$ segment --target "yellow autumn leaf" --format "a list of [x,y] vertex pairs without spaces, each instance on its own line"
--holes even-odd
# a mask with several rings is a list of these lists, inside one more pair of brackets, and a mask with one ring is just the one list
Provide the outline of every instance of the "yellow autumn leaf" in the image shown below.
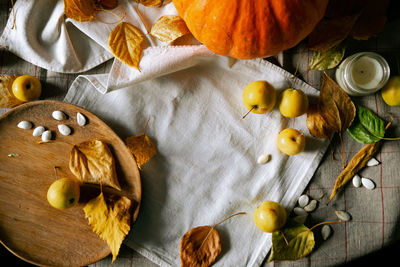
[[0,75],[0,108],[10,108],[14,107],[23,103],[23,102],[17,99],[14,95],[12,91],[12,84],[14,80],[19,76],[15,75],[11,76],[4,75]]
[[64,0],[64,12],[66,16],[77,21],[82,22],[94,20],[96,17],[97,12],[96,5],[96,0]]
[[138,135],[129,137],[126,139],[126,143],[128,148],[135,157],[138,165],[140,167],[145,163],[149,161],[153,156],[157,154],[157,150],[155,146],[152,142],[149,137],[144,134],[140,134]]
[[135,2],[142,4],[146,6],[161,6],[171,2],[173,0],[135,0]]
[[70,159],[69,166],[71,171],[77,178],[83,182],[106,185],[110,186],[119,190],[121,190],[116,173],[115,160],[107,144],[99,140],[89,140],[73,146],[70,155]]
[[139,70],[139,64],[141,56],[142,51],[144,48],[145,41],[145,37],[143,33],[137,28],[131,24],[126,22],[122,22],[117,25],[109,35],[108,44],[109,47],[114,56],[124,63]]
[[179,16],[173,15],[167,15],[160,17],[152,27],[150,33],[152,35],[158,39],[163,42],[170,43],[180,37],[185,35],[189,33],[189,29],[187,27],[185,22]]
[[84,212],[89,224],[94,232],[100,236],[108,245],[113,256],[111,261],[114,262],[117,257],[121,245],[125,237],[130,232],[131,213],[130,215],[131,200],[126,197],[112,196],[108,197],[106,201],[102,191],[99,196],[89,201],[83,208]]

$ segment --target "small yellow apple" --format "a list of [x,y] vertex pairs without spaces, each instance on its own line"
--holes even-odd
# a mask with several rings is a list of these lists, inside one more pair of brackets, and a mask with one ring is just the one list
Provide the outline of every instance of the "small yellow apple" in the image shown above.
[[25,102],[36,100],[40,97],[42,89],[40,80],[37,78],[33,76],[29,75],[23,75],[18,77],[14,80],[14,81],[12,85],[12,91],[15,97],[19,100]]
[[400,76],[394,76],[390,78],[388,82],[385,86],[381,91],[381,95],[386,104],[390,106],[400,106]]
[[264,201],[254,212],[254,221],[257,227],[264,232],[271,233],[282,228],[285,224],[287,219],[287,215],[286,211],[284,207],[278,203],[273,201]]
[[284,117],[297,117],[302,115],[306,113],[308,109],[309,104],[308,97],[302,90],[298,89],[295,89],[289,88],[285,90],[284,90],[281,95],[281,99],[279,105],[279,109],[281,113]]
[[80,194],[80,190],[79,183],[77,180],[69,178],[61,178],[52,183],[49,188],[47,192],[47,199],[50,205],[58,209],[65,209],[73,207],[79,200]]
[[266,81],[255,81],[246,86],[243,92],[242,96],[244,104],[248,110],[254,113],[259,114],[263,114],[269,112],[274,107],[276,100],[276,92],[274,87]]
[[288,155],[295,155],[303,151],[304,151],[306,142],[305,136],[299,131],[295,129],[291,128],[288,128],[283,130],[278,134],[277,143],[278,149],[282,152]]

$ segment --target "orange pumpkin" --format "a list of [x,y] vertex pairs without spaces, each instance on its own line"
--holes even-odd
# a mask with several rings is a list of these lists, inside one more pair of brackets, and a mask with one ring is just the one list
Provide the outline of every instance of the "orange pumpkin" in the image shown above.
[[194,37],[215,53],[242,59],[247,59],[271,56],[296,45],[308,35],[322,18],[329,0],[206,0],[172,0],[179,14],[183,18]]

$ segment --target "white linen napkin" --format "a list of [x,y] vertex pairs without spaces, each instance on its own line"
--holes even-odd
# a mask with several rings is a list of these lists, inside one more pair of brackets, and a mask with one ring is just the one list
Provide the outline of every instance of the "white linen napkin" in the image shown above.
[[[123,138],[143,132],[147,119],[151,116],[146,132],[156,144],[159,153],[142,168],[143,198],[139,218],[124,243],[161,266],[179,266],[179,240],[186,231],[197,226],[212,225],[235,212],[246,211],[247,215],[233,218],[218,227],[222,240],[222,253],[215,266],[260,266],[271,246],[271,236],[257,229],[253,221],[253,211],[264,199],[277,201],[290,211],[310,180],[326,149],[328,141],[312,139],[307,130],[304,116],[292,120],[284,119],[276,108],[266,115],[249,114],[245,119],[240,118],[247,112],[242,102],[242,91],[247,84],[255,80],[267,80],[279,90],[292,87],[301,89],[311,96],[317,95],[318,91],[271,63],[261,60],[235,61],[212,53],[202,45],[182,46],[167,46],[147,35],[150,46],[144,50],[139,72],[115,60],[110,74],[79,76],[73,83],[66,96],[65,101],[84,107],[99,116]],[[1,44],[9,47],[10,51],[32,63],[53,71],[64,72],[82,72],[112,57],[107,48],[108,35],[115,25],[105,24],[104,21],[115,21],[115,17],[105,12],[101,13],[98,21],[81,23],[65,18],[63,14],[62,0],[18,0],[15,6],[16,22],[14,31],[10,29],[12,24],[10,19],[0,39]],[[121,15],[126,12],[126,20],[144,31],[162,15],[177,14],[172,4],[161,7],[140,7],[143,23],[132,1],[120,0],[120,6],[112,11]],[[285,156],[276,149],[276,138],[279,131],[287,127],[297,128],[307,136],[306,151],[296,156]],[[272,154],[272,159],[267,165],[257,165],[256,158],[263,153]]]
[[[182,70],[179,62],[169,67],[178,71],[131,85],[122,89],[103,94],[96,90],[88,80],[82,77],[76,79],[69,90],[65,101],[81,106],[97,114],[121,136],[125,137],[143,132],[147,120],[150,116],[146,132],[155,143],[160,153],[142,167],[143,194],[142,205],[139,217],[125,241],[127,245],[161,266],[179,266],[179,241],[186,231],[197,226],[214,224],[226,217],[240,211],[246,211],[247,215],[233,218],[218,227],[222,240],[223,251],[215,266],[260,266],[271,246],[271,235],[259,231],[253,221],[253,212],[263,200],[278,201],[290,211],[310,180],[329,142],[312,138],[308,132],[304,115],[292,121],[281,116],[277,108],[265,115],[250,114],[242,120],[246,110],[242,102],[242,91],[247,84],[255,80],[267,80],[279,90],[292,86],[304,90],[310,97],[318,94],[316,90],[273,64],[262,60],[238,61],[231,66],[228,58],[212,55],[198,56],[198,64]],[[306,152],[290,157],[279,152],[276,146],[276,139],[279,131],[287,127],[293,127],[303,132],[307,137]],[[258,165],[256,161],[258,156],[265,153],[272,155],[272,160],[265,165]],[[98,84],[106,82],[107,75],[95,75],[90,78]]]

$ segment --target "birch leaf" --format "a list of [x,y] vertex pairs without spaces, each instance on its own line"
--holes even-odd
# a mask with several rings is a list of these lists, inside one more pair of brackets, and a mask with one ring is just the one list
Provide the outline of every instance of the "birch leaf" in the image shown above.
[[328,50],[323,52],[319,51],[314,51],[313,54],[310,64],[310,69],[315,70],[324,70],[331,69],[335,67],[340,63],[344,56],[345,55],[346,47],[343,42],[339,44]]
[[139,65],[141,57],[142,51],[144,49],[145,39],[145,35],[137,28],[131,24],[126,22],[122,22],[117,25],[109,35],[108,44],[109,47],[114,56],[124,63],[139,70]]
[[298,224],[293,222],[291,222],[282,229],[272,233],[272,245],[270,257],[268,258],[268,262],[275,260],[297,260],[302,258],[306,256],[311,253],[313,249],[315,244],[314,235],[312,231],[308,228],[302,224]]
[[163,42],[170,43],[180,37],[185,35],[189,33],[188,29],[185,22],[179,16],[173,15],[166,15],[161,17],[160,17],[152,27],[150,33],[152,35],[158,39]]
[[149,161],[151,158],[157,154],[157,150],[155,146],[147,135],[143,134],[139,134],[139,135],[129,137],[126,139],[126,143],[128,148],[135,157],[139,168],[145,163]]
[[90,140],[74,146],[70,154],[70,161],[69,166],[71,171],[77,178],[83,182],[107,185],[117,189],[121,190],[116,173],[115,160],[108,146],[104,142],[97,140]]
[[96,17],[97,12],[96,5],[96,0],[64,0],[64,12],[66,16],[72,19],[80,22],[84,22],[94,20]]
[[16,75],[10,76],[4,75],[0,75],[0,108],[10,108],[14,107],[23,103],[23,102],[17,99],[14,95],[12,91],[12,85],[13,81],[18,77]]
[[117,257],[121,245],[125,237],[130,232],[130,221],[131,216],[130,214],[131,200],[125,197],[120,197],[114,196],[106,199],[101,191],[100,195],[88,202],[83,209],[89,224],[94,232],[100,236],[108,245],[113,256],[111,261],[114,262]]
[[191,229],[181,238],[180,245],[180,253],[181,265],[182,267],[197,266],[209,266],[213,264],[221,251],[221,242],[220,237],[217,231],[214,227],[208,226],[202,226]]

